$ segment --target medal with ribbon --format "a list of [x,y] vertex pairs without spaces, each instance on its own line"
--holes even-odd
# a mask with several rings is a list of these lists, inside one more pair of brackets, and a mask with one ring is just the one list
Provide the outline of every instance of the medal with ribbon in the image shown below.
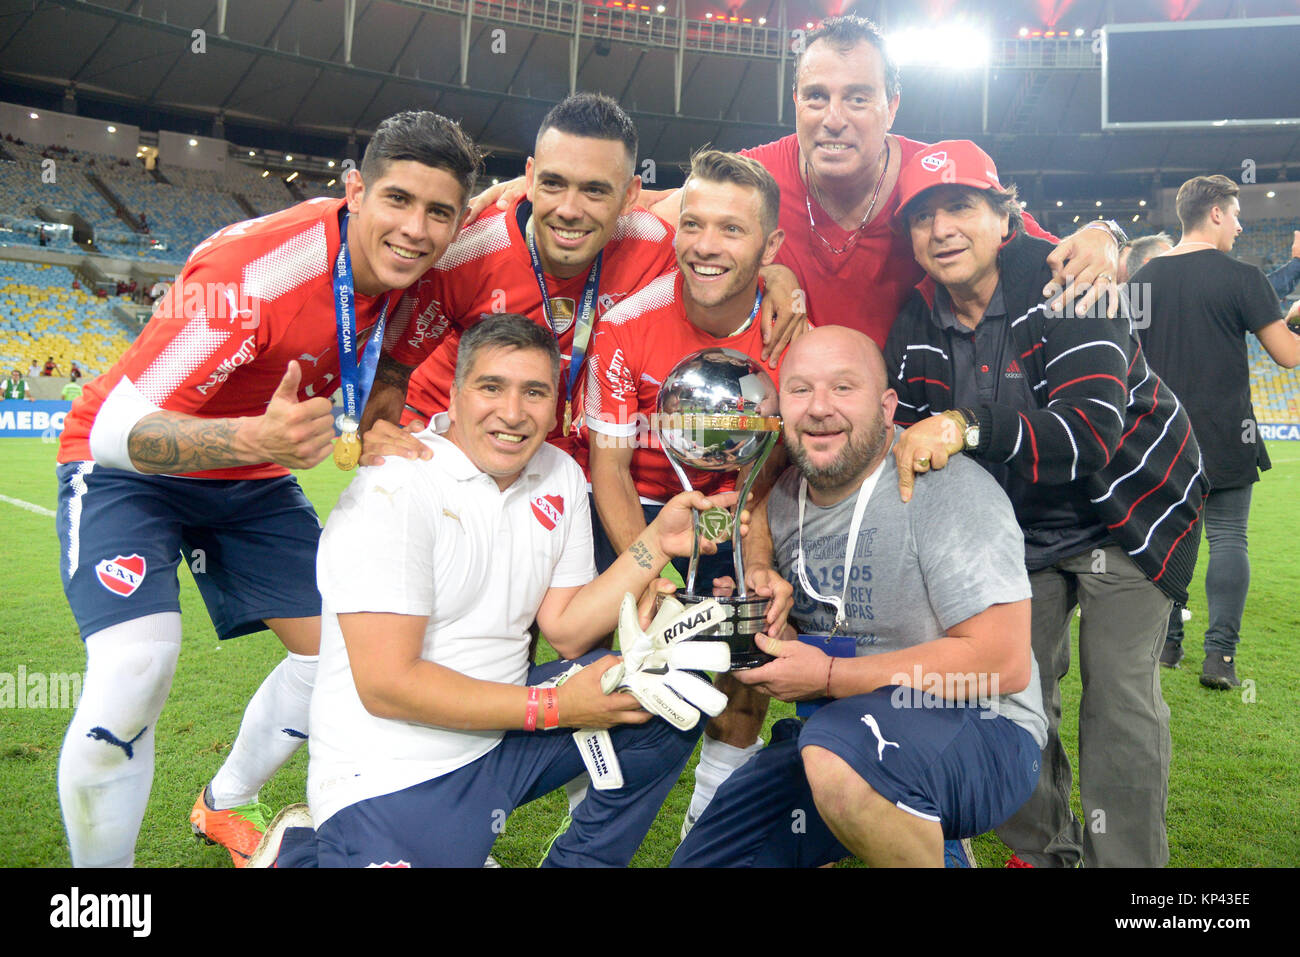
[[[568,376],[562,383],[565,389],[562,434],[569,435],[572,427],[572,401],[594,324],[603,254],[603,250],[597,256],[589,269],[581,299],[578,304],[574,320],[572,344]],[[536,281],[541,293],[543,310],[547,323],[559,346],[560,333],[554,318],[544,272],[536,246],[531,218],[524,232]]]
[[371,346],[359,363],[357,356],[357,339],[354,286],[347,240],[348,212],[345,206],[340,219],[340,249],[332,273],[341,384],[343,395],[344,413],[339,422],[341,434],[334,442],[333,458],[338,468],[347,472],[357,467],[362,449],[359,430],[362,409],[373,382],[379,354],[382,350],[384,332],[389,303],[385,301],[371,337]]

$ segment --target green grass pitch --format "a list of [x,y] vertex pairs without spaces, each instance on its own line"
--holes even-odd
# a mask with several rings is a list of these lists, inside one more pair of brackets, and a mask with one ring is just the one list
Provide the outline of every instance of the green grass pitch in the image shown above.
[[[1192,594],[1187,661],[1178,671],[1160,671],[1165,697],[1171,707],[1174,745],[1168,819],[1172,866],[1294,866],[1300,855],[1300,722],[1299,588],[1294,584],[1300,544],[1294,512],[1300,495],[1300,444],[1278,442],[1269,447],[1276,466],[1256,488],[1250,528],[1253,576],[1240,653],[1239,676],[1254,683],[1237,692],[1213,692],[1199,686],[1200,648],[1196,637],[1205,626],[1204,543]],[[221,643],[215,637],[188,570],[181,575],[184,643],[172,692],[158,726],[155,781],[137,847],[137,865],[161,867],[231,867],[226,850],[195,843],[186,820],[197,791],[218,768],[234,738],[244,705],[284,651],[269,632]],[[6,548],[0,609],[0,674],[81,672],[85,655],[60,587],[54,520],[0,500]],[[71,712],[65,708],[0,708],[0,833],[7,835],[0,852],[0,866],[66,866],[69,862],[55,786],[59,747]],[[7,439],[0,443],[0,495],[51,509],[55,508],[55,445],[36,439]],[[506,866],[535,866],[565,811],[564,796],[558,792],[514,813],[493,853]],[[662,866],[670,859],[692,787],[693,758],[633,862],[638,866]],[[303,799],[307,755],[305,747],[262,791],[262,800],[274,808]],[[349,479],[327,462],[299,477],[324,518]],[[1064,740],[1073,753],[1079,685],[1076,671],[1066,680]],[[995,837],[975,841],[981,866],[999,866],[1008,854]],[[768,722],[792,714],[793,706],[775,703]]]

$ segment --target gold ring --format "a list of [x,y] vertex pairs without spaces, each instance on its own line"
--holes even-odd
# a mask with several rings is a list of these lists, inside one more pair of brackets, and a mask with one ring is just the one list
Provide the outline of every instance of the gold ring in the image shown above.
[[915,467],[921,469],[928,469],[930,466],[930,456],[918,456],[914,461]]

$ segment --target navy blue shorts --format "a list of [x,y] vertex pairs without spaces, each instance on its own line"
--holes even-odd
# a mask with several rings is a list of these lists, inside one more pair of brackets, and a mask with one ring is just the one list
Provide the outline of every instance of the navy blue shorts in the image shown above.
[[1008,719],[981,708],[946,707],[934,698],[903,689],[898,699],[922,706],[896,707],[893,685],[871,693],[837,700],[819,709],[807,722],[799,736],[767,746],[726,781],[673,857],[673,867],[790,866],[812,867],[850,856],[818,815],[799,752],[810,745],[826,748],[849,764],[872,788],[903,810],[940,824],[945,840],[976,836],[1001,824],[1029,799],[1038,778],[1040,751],[1031,734]]
[[[358,802],[335,813],[313,833],[306,828],[286,831],[276,867],[366,867],[370,866],[481,867],[512,810],[560,787],[586,771],[569,728],[548,732],[510,731],[494,750],[459,769],[396,792]],[[613,728],[611,734],[625,782],[619,790],[596,791],[593,787],[576,810],[570,828],[554,842],[545,862],[546,866],[622,867],[630,862],[693,750],[705,722],[682,733],[657,717],[644,725]],[[526,682],[536,685],[568,667],[572,662],[556,661],[532,668]],[[585,664],[611,652],[601,649],[576,660]]]
[[321,606],[314,568],[321,527],[315,511],[293,476],[254,480],[199,480],[160,475],[143,475],[81,462],[57,466],[59,489],[56,523],[60,542],[60,568],[64,589],[83,638],[110,626],[152,614],[180,610],[177,568],[182,559],[190,567],[219,638],[225,639],[264,630],[263,619],[318,617]]
[[[712,595],[712,583],[716,578],[727,577],[734,578],[733,548],[730,540],[718,543],[718,551],[711,555],[700,554],[697,572],[696,594]],[[598,574],[603,573],[617,560],[618,556],[607,536],[599,517],[593,495],[589,495],[589,500],[593,531],[594,558]],[[646,523],[652,523],[664,506],[643,504],[642,508]],[[690,561],[685,558],[674,558],[673,564],[685,582]]]

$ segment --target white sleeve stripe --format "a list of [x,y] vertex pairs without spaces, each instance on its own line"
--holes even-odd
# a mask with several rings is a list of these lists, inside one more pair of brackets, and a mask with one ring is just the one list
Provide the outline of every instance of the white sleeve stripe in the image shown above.
[[1126,405],[1126,408],[1132,405],[1140,388],[1147,380],[1151,374],[1150,366],[1146,366],[1146,373],[1140,382],[1129,390],[1129,399]]
[[1069,440],[1072,450],[1072,460],[1070,472],[1070,481],[1076,480],[1077,474],[1077,469],[1079,452],[1072,431],[1064,419],[1055,412],[1048,409],[1049,414],[1059,421]]
[[1130,471],[1115,479],[1102,496],[1090,500],[1095,504],[1102,502],[1111,496],[1118,485],[1125,480],[1141,470],[1152,453],[1164,439],[1176,416],[1177,411],[1181,406],[1176,397],[1174,413],[1169,416],[1160,434],[1151,444],[1136,466]]
[[1018,431],[1015,443],[1011,452],[1004,461],[1009,461],[1016,456],[1020,449],[1023,437],[1023,428],[1024,424],[1023,419],[1017,416]]
[[[1124,416],[1112,405],[1102,400],[1091,397],[1085,397],[1085,400],[1093,402],[1102,406],[1114,413],[1122,426],[1124,422]],[[1063,400],[1053,400],[1056,401],[1065,401]]]
[[1126,366],[1128,357],[1119,346],[1114,343],[1107,340],[1096,340],[1090,342],[1084,343],[1067,350],[1061,353],[1047,363],[1045,368],[1049,368],[1056,362],[1072,353],[1083,349],[1100,346],[1109,347],[1116,350],[1123,358]]
[[1168,509],[1150,526],[1147,536],[1141,546],[1128,552],[1129,555],[1135,555],[1146,550],[1150,543],[1156,529],[1176,508],[1188,500],[1191,489],[1202,473],[1198,464],[1198,469],[1189,482],[1182,497],[1176,502],[1170,505]]
[[211,328],[205,314],[200,314],[186,323],[177,336],[158,354],[137,379],[135,387],[143,398],[157,406],[162,406],[181,383],[209,360],[230,337],[230,331]]
[[597,417],[589,415],[584,418],[589,430],[606,435],[621,437],[630,437],[637,435],[637,426],[636,422],[624,423],[611,423]]

